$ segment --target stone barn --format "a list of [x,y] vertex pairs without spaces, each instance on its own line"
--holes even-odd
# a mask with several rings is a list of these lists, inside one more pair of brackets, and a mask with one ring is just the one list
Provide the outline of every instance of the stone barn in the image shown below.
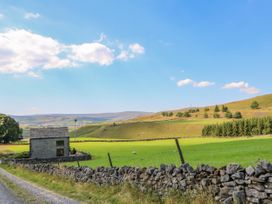
[[52,158],[65,157],[69,156],[69,137],[68,128],[66,127],[46,127],[42,128],[36,128],[30,129],[30,158],[35,159],[48,159]]

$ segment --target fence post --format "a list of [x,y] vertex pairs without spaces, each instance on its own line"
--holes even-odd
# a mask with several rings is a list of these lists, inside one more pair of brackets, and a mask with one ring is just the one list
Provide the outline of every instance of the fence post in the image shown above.
[[181,148],[180,147],[178,139],[176,137],[175,141],[178,151],[181,163],[184,164],[185,163]]
[[109,152],[108,154],[108,158],[110,166],[113,167],[112,160]]

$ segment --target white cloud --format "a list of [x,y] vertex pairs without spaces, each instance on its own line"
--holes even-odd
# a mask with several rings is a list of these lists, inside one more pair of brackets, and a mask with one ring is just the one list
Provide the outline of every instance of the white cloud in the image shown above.
[[202,82],[195,82],[193,85],[196,87],[207,87],[211,86],[215,84],[214,82],[204,81],[200,81]]
[[25,12],[24,18],[27,19],[36,19],[40,17],[40,14],[38,13],[27,12],[26,14]]
[[223,88],[226,89],[238,89],[243,92],[250,94],[255,94],[260,93],[260,89],[259,91],[258,89],[254,87],[249,85],[249,83],[242,81],[238,82],[232,82],[224,85]]
[[180,87],[186,86],[187,85],[192,84],[195,82],[193,80],[189,79],[183,79],[185,80],[181,80],[177,82],[177,86]]
[[185,80],[181,80],[177,82],[177,86],[180,87],[186,86],[187,85],[191,85],[195,87],[201,88],[211,86],[215,84],[214,82],[205,81],[197,82],[191,79],[183,79]]
[[0,20],[4,18],[4,14],[0,13]]
[[115,57],[112,50],[106,46],[102,44],[98,43],[83,43],[85,44],[78,45],[74,45],[70,46],[72,51],[72,53],[71,57],[73,60],[78,61],[90,63],[97,63],[101,65],[108,65],[112,64],[115,59]]
[[119,55],[116,58],[123,61],[127,61],[129,59],[135,58],[136,56],[137,55],[144,54],[145,50],[144,47],[137,43],[131,44],[129,46],[127,50],[124,45],[119,43],[119,45],[118,46],[121,51]]
[[145,51],[144,47],[137,43],[133,43],[135,44],[131,44],[129,45],[129,49],[130,49],[132,53],[139,54],[143,54]]
[[99,65],[109,65],[118,60],[126,60],[135,56],[131,57],[132,53],[124,49],[119,51],[121,54],[115,56],[115,50],[101,43],[97,42],[68,45],[61,43],[55,39],[37,34],[27,30],[21,29],[8,29],[0,34],[0,73],[25,74],[34,77],[40,77],[40,70],[67,68],[78,66],[82,63],[88,63],[92,64],[95,63]]

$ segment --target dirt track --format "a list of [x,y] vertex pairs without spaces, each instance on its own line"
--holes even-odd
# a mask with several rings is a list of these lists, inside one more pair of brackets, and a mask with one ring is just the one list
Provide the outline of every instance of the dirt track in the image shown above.
[[[78,204],[79,202],[73,200],[66,197],[61,196],[53,192],[26,181],[11,174],[4,170],[4,169],[0,168],[0,175],[4,177],[29,193],[33,196],[39,198],[36,200],[41,200],[45,202],[45,203],[56,204]],[[3,185],[0,182],[0,203],[7,204],[20,204],[23,202],[20,202],[12,192]]]

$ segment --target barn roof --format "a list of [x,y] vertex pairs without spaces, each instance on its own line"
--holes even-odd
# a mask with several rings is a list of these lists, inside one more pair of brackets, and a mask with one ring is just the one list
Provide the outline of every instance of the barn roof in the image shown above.
[[30,131],[30,138],[58,138],[69,137],[68,127],[42,127],[40,128],[31,128]]

